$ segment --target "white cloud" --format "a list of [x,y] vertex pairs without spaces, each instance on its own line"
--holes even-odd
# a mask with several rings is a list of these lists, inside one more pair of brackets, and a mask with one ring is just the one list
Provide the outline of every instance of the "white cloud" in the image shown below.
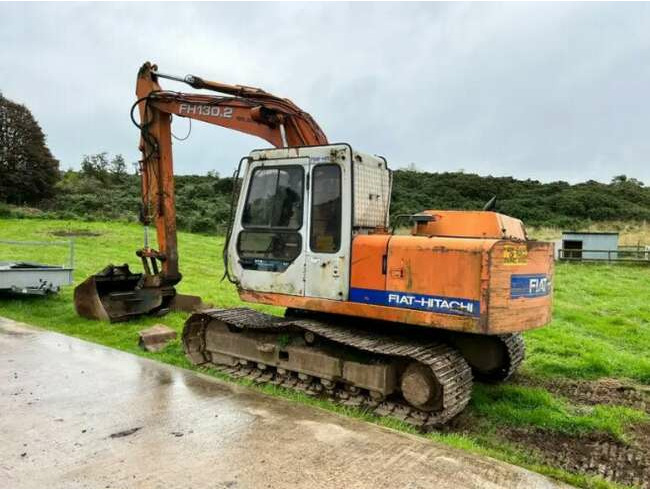
[[[363,150],[383,154],[397,167],[411,162],[430,171],[455,170],[547,180],[609,180],[613,174],[625,173],[650,182],[649,98],[650,72],[650,8],[649,4],[505,3],[355,3],[127,3],[0,3],[0,89],[5,95],[30,107],[46,132],[52,150],[65,166],[77,165],[83,154],[106,150],[136,161],[138,133],[128,119],[137,69],[144,60],[156,61],[162,71],[257,86],[292,99],[317,119],[332,141],[346,141]],[[231,131],[194,124],[190,141],[175,144],[175,160],[178,173],[204,172],[213,168],[228,175],[241,156],[266,143]],[[175,131],[185,135],[188,122],[177,120]],[[164,87],[192,90],[168,82]]]

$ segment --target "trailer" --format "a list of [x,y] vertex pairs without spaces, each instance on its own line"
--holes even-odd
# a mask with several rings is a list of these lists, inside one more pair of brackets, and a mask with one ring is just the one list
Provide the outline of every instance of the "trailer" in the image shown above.
[[0,244],[22,247],[32,245],[42,246],[65,245],[69,246],[69,263],[62,265],[49,265],[38,262],[15,260],[0,261],[0,293],[28,295],[45,295],[58,292],[62,286],[73,284],[74,246],[73,242],[28,242],[0,240]]

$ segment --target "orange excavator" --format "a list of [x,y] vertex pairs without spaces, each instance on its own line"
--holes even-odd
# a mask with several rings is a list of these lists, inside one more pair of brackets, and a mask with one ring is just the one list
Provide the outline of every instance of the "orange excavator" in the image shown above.
[[[81,316],[118,321],[142,314],[162,314],[180,302],[174,287],[180,280],[176,242],[171,132],[171,114],[198,120],[258,136],[272,144],[274,148],[255,150],[241,160],[235,178],[242,190],[233,193],[232,214],[223,253],[226,276],[236,287],[242,301],[286,307],[285,316],[268,315],[246,307],[195,310],[184,325],[183,344],[187,357],[196,365],[210,365],[231,375],[274,384],[366,408],[425,428],[443,424],[463,410],[471,396],[472,378],[495,382],[509,378],[525,358],[522,331],[547,325],[551,318],[553,263],[553,244],[529,240],[522,221],[495,212],[426,210],[406,217],[413,224],[410,235],[395,234],[388,228],[392,175],[384,158],[358,151],[347,144],[331,144],[315,121],[293,103],[256,88],[210,82],[194,76],[178,77],[161,73],[148,62],[139,71],[134,108],[139,108],[141,133],[143,222],[157,225],[159,251],[146,246],[137,252],[145,271],[134,275],[127,266],[110,266],[77,287],[74,304]],[[220,92],[218,96],[163,91],[157,81],[162,78],[183,82],[194,88]]]

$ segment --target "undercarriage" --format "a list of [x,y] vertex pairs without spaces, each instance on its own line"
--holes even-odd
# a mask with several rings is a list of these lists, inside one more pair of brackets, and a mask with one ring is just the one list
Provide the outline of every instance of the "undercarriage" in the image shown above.
[[358,328],[359,319],[318,315],[310,317],[303,312],[288,310],[285,318],[264,314],[248,308],[236,308],[225,310],[206,310],[193,314],[186,323],[183,334],[184,350],[193,364],[211,366],[230,375],[301,391],[313,396],[329,398],[339,403],[368,409],[380,416],[390,416],[424,428],[431,428],[445,424],[465,408],[471,397],[473,377],[489,381],[500,381],[508,378],[524,359],[524,347],[521,335],[487,336],[450,333],[435,336],[425,333],[400,335],[396,324],[388,333],[385,325],[374,325],[370,328]]

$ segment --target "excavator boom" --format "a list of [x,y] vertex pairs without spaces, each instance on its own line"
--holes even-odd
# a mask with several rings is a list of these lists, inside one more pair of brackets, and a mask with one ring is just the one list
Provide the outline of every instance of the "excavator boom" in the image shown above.
[[[150,313],[164,313],[171,307],[187,304],[190,309],[200,304],[200,298],[192,297],[181,300],[174,289],[182,277],[179,269],[176,224],[175,195],[171,124],[172,116],[184,117],[260,137],[276,148],[327,144],[327,137],[312,117],[289,100],[276,96],[258,88],[207,81],[192,75],[181,77],[159,73],[156,66],[147,62],[139,69],[136,86],[136,101],[132,109],[132,119],[141,132],[140,146],[141,203],[141,222],[147,227],[152,223],[156,229],[158,249],[151,248],[145,227],[145,244],[135,253],[142,261],[144,273],[133,273],[127,264],[119,266],[109,265],[99,273],[90,277],[75,289],[75,308],[83,317],[120,322],[134,316]],[[186,83],[194,88],[217,92],[222,95],[174,92],[163,90],[158,83],[160,77]],[[133,116],[133,110],[137,107],[139,114],[139,123]]]

